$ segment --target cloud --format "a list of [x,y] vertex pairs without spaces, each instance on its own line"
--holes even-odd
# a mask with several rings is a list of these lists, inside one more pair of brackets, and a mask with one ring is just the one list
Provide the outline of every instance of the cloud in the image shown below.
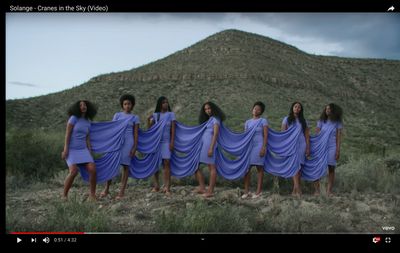
[[[391,14],[381,13],[161,13],[146,13],[139,16],[147,21],[170,23],[184,23],[190,21],[197,23],[212,25],[216,28],[236,28],[240,30],[252,32],[279,40],[312,54],[333,55],[344,57],[375,58],[400,59],[400,28],[400,16]],[[132,16],[132,18],[137,18],[138,16]]]
[[9,84],[21,86],[34,87],[41,87],[35,84],[21,82],[15,81],[11,81],[7,83],[9,83]]

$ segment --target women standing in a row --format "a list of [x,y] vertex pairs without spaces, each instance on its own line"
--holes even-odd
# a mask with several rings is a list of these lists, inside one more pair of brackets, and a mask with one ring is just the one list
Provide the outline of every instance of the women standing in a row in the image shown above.
[[268,136],[268,123],[267,119],[261,117],[265,110],[265,104],[259,101],[253,105],[252,114],[253,118],[246,121],[245,124],[245,131],[251,128],[256,127],[255,133],[253,137],[251,145],[250,158],[250,167],[247,172],[244,179],[244,193],[242,196],[242,198],[250,197],[249,190],[251,171],[251,166],[257,166],[257,190],[255,194],[251,198],[257,198],[261,196],[264,171],[263,167],[264,165],[267,146]]
[[225,115],[221,109],[217,105],[212,102],[207,102],[202,105],[199,116],[199,125],[207,121],[208,121],[205,132],[202,137],[202,144],[199,163],[207,164],[210,172],[210,177],[209,186],[206,192],[205,186],[204,177],[200,169],[199,169],[194,173],[199,183],[199,188],[194,192],[198,193],[202,193],[204,197],[212,197],[214,189],[216,182],[217,174],[215,162],[216,156],[216,144],[220,125],[221,121],[225,120]]
[[68,199],[68,193],[78,172],[78,164],[84,164],[89,174],[90,193],[89,198],[94,201],[96,200],[96,167],[92,156],[90,152],[91,148],[89,136],[90,123],[89,119],[92,120],[97,112],[96,108],[91,102],[84,100],[75,102],[69,109],[68,114],[69,118],[66,129],[65,142],[64,149],[62,153],[62,159],[65,159],[69,168],[69,173],[64,183],[63,198]]
[[305,158],[309,156],[310,154],[309,129],[308,125],[304,117],[304,112],[302,104],[299,102],[294,102],[290,108],[289,115],[283,119],[281,128],[283,132],[284,131],[292,127],[298,127],[302,129],[302,133],[299,137],[298,142],[298,154],[300,162],[300,167],[297,173],[293,178],[293,182],[294,184],[293,188],[292,195],[296,196],[300,196],[301,194],[300,180],[301,174],[301,168],[305,163]]
[[[129,122],[124,134],[124,138],[123,145],[121,149],[121,159],[120,163],[123,167],[123,171],[121,181],[121,186],[120,191],[116,198],[117,200],[122,198],[124,195],[128,179],[129,173],[129,166],[131,163],[131,159],[135,156],[137,147],[138,139],[138,132],[140,121],[138,116],[131,113],[135,105],[135,97],[129,94],[125,94],[120,97],[119,103],[121,107],[124,111],[115,113],[113,117],[113,121],[123,119],[128,119],[129,117]],[[103,197],[109,194],[109,188],[112,180],[108,180],[104,190],[100,196]]]
[[[170,188],[170,163],[171,153],[174,149],[175,127],[176,118],[174,112],[172,112],[167,97],[161,96],[157,101],[155,111],[148,119],[148,126],[149,128],[153,125],[162,120],[167,122],[162,135],[161,142],[161,155],[162,155],[164,171],[163,176],[163,180],[164,186],[162,190],[167,196],[171,195]],[[154,186],[151,192],[157,192],[160,190],[159,181],[159,172],[157,171],[154,176]]]
[[[341,107],[333,103],[330,103],[324,107],[319,120],[317,123],[317,127],[316,130],[317,134],[324,130],[328,129],[332,129],[332,130],[329,136],[328,143],[328,178],[327,195],[330,196],[333,194],[332,190],[334,182],[335,175],[335,171],[336,163],[340,156],[340,149],[342,129],[343,128],[342,121],[342,116],[343,112]],[[315,183],[315,195],[319,195],[320,191],[320,184],[318,179]]]

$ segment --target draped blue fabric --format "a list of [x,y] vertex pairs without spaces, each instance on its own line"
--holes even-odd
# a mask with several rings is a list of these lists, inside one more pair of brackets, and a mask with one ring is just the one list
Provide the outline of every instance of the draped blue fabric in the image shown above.
[[92,122],[90,129],[90,142],[92,147],[92,151],[98,153],[110,152],[113,151],[120,150],[124,137],[124,133],[129,122],[129,119],[123,119],[119,120],[102,122]]
[[137,156],[133,158],[129,167],[129,176],[134,178],[141,179],[147,178],[151,176],[158,171],[159,167],[162,163],[161,150],[161,139],[163,132],[164,128],[168,122],[164,120],[160,120],[149,129],[147,131],[139,130],[138,137],[138,145],[136,150],[145,155],[142,159]]
[[[250,164],[250,157],[249,157],[251,149],[250,148],[251,142],[254,135],[257,127],[261,122],[260,120],[256,125],[244,132],[240,133],[234,132],[230,130],[222,124],[221,125],[219,135],[217,141],[218,145],[216,156],[216,166],[218,174],[223,177],[229,180],[234,180],[243,177],[249,168]],[[226,157],[222,151],[223,150],[230,154],[237,157],[233,160]]]
[[[97,182],[101,183],[111,179],[119,174],[121,155],[120,151],[124,140],[124,132],[128,125],[129,119],[103,122],[95,122],[91,124],[90,133],[90,139],[93,152],[103,155],[99,158],[94,159],[97,173]],[[251,142],[256,130],[257,125],[241,133],[233,132],[221,123],[217,140],[216,159],[216,167],[219,175],[229,180],[233,180],[243,177],[250,166],[250,157]],[[269,128],[267,152],[265,157],[264,170],[270,174],[286,178],[293,177],[300,169],[298,149],[300,137],[303,133],[300,127],[292,127],[282,133]],[[178,178],[193,175],[198,168],[202,143],[202,137],[208,122],[195,126],[186,126],[176,120],[174,150],[170,158],[171,175]],[[161,150],[161,139],[167,121],[161,120],[146,131],[139,129],[137,152],[142,153],[142,157],[136,156],[132,159],[129,169],[129,176],[138,179],[148,178],[157,172],[162,163]],[[328,155],[328,140],[330,133],[335,130],[332,128],[323,128],[318,135],[310,137],[310,159],[307,159],[302,171],[302,179],[315,181],[324,176],[326,172]],[[80,164],[79,168],[83,179],[88,182],[89,176],[84,166]]]
[[176,121],[175,128],[175,133],[174,152],[172,152],[170,163],[171,167],[171,175],[175,177],[180,178],[188,176],[193,175],[198,168],[199,165],[200,153],[202,143],[201,139],[204,131],[205,131],[207,125],[207,121],[198,126],[187,126]]
[[320,130],[320,133],[314,136],[310,136],[310,159],[307,159],[301,175],[302,179],[310,181],[315,181],[326,175],[328,164],[328,151],[329,137],[332,132],[336,130],[334,125],[330,125]]
[[282,177],[286,178],[293,177],[297,173],[300,168],[300,163],[297,150],[299,145],[299,135],[303,133],[301,127],[292,127],[283,132],[279,132],[269,128],[268,139],[268,143],[267,150],[266,161],[264,165],[264,170],[269,173],[273,175]]
[[[103,155],[99,158],[95,158],[94,161],[96,165],[96,172],[97,182],[100,183],[110,180],[119,174],[120,160],[121,157],[120,150],[123,143],[125,129],[128,125],[130,119],[122,119],[122,120],[99,122],[92,122],[90,129],[90,142],[92,147],[92,151]],[[82,177],[84,181],[89,181],[89,175],[84,165],[80,164],[78,165]]]

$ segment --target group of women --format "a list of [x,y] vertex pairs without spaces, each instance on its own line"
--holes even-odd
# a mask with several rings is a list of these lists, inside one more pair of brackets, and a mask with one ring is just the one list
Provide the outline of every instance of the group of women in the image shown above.
[[[287,178],[293,177],[293,195],[301,196],[300,178],[314,182],[315,194],[320,195],[319,179],[329,170],[327,194],[331,196],[334,179],[336,162],[339,158],[342,126],[342,109],[337,105],[332,103],[325,106],[317,123],[315,136],[310,136],[309,126],[304,117],[303,108],[301,102],[295,102],[291,105],[289,113],[282,121],[281,131],[275,131],[268,126],[268,119],[261,117],[265,110],[265,104],[259,101],[255,102],[252,109],[252,118],[246,121],[244,131],[240,133],[232,132],[222,124],[226,117],[222,110],[213,101],[202,104],[199,116],[199,125],[191,127],[178,122],[166,97],[159,97],[154,113],[147,118],[148,129],[144,131],[139,128],[140,121],[137,115],[131,114],[135,104],[135,96],[126,94],[120,97],[121,112],[117,112],[111,122],[91,122],[97,112],[95,105],[88,101],[83,100],[75,103],[68,110],[69,119],[67,124],[64,149],[62,155],[69,167],[69,173],[65,181],[63,196],[66,199],[75,177],[80,171],[84,179],[90,182],[90,199],[96,200],[96,183],[107,182],[99,197],[108,196],[112,178],[119,174],[119,166],[123,166],[120,191],[115,199],[123,198],[129,177],[140,178],[154,177],[154,186],[152,192],[162,192],[169,196],[171,195],[171,175],[179,178],[194,174],[200,185],[193,191],[207,198],[213,196],[217,178],[217,174],[231,180],[244,177],[244,191],[242,198],[257,198],[261,196],[264,172]],[[257,188],[254,194],[249,192],[252,165],[257,167]],[[201,163],[206,164],[210,172],[208,189],[206,188],[203,174],[199,167]],[[163,167],[163,188],[159,183],[159,167],[162,163]],[[92,152],[103,154],[100,158],[93,158]],[[138,150],[144,158],[137,155]],[[232,160],[229,155],[236,157]]]

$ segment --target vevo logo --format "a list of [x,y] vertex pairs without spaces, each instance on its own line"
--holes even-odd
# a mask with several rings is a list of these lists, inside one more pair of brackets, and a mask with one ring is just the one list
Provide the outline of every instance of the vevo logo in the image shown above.
[[395,227],[393,226],[382,226],[382,229],[386,231],[394,231],[395,229]]

